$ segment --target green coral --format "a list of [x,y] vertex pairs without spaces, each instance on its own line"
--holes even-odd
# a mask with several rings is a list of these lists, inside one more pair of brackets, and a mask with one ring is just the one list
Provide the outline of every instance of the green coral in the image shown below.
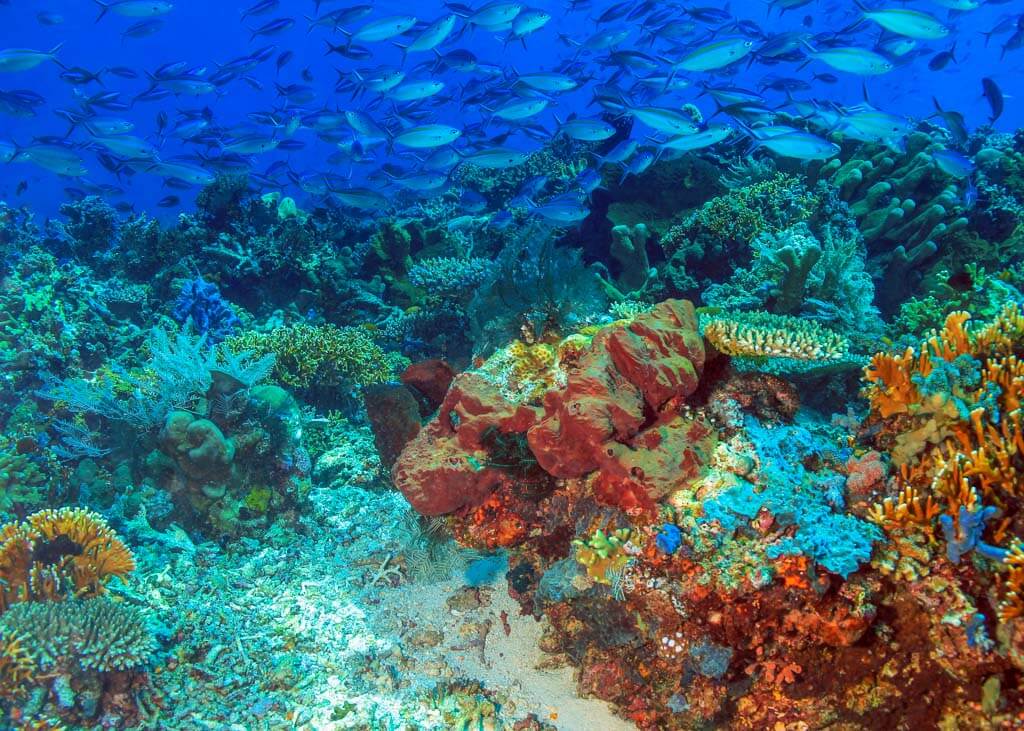
[[[844,233],[831,226],[824,226],[819,239],[806,223],[800,223],[781,232],[761,234],[753,243],[754,257],[749,267],[737,269],[727,283],[714,284],[703,293],[704,302],[709,306],[731,311],[744,310],[763,310],[780,315],[803,315],[865,341],[881,333],[883,324],[873,303],[874,285],[865,268],[865,251],[854,231]],[[866,352],[878,344],[865,342],[861,350]]]
[[0,440],[0,512],[13,513],[41,507],[49,496],[50,478],[30,455],[19,452],[17,443],[9,440]]
[[276,356],[273,377],[286,385],[302,389],[322,387],[353,387],[390,381],[403,362],[401,358],[380,348],[369,331],[364,328],[299,324],[276,328],[268,332],[249,331],[229,337],[225,342],[226,347],[237,353],[249,351],[258,356],[272,354]]
[[668,229],[659,241],[669,262],[663,268],[663,278],[680,293],[693,296],[712,283],[726,280],[736,267],[745,265],[750,259],[749,244],[762,233],[777,233],[798,222],[809,219],[821,204],[819,194],[808,189],[798,177],[779,173],[769,179],[715,197]]

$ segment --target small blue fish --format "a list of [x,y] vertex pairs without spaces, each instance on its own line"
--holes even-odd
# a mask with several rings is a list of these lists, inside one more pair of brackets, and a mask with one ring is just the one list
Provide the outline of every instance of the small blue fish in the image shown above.
[[962,179],[967,178],[972,175],[976,168],[975,163],[968,157],[954,150],[948,149],[943,149],[932,153],[932,157],[938,167],[947,174],[958,179]]

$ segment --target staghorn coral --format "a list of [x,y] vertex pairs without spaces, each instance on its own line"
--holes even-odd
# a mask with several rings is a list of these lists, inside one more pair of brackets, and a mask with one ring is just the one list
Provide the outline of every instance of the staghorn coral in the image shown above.
[[470,258],[434,257],[420,260],[413,265],[408,274],[408,278],[411,284],[424,290],[427,302],[453,301],[465,303],[471,298],[476,288],[482,285],[493,276],[493,261],[481,258]]
[[119,687],[124,688],[157,647],[143,611],[106,596],[106,584],[114,577],[125,578],[136,566],[131,552],[99,515],[79,507],[35,512],[26,521],[0,526],[0,663],[0,706],[14,718],[34,722],[59,718],[80,725],[88,725],[107,710],[114,723],[114,706],[121,705],[120,712],[138,713],[123,706],[123,699],[114,700]]
[[107,725],[129,726],[137,722],[140,709],[131,700],[127,706],[124,689],[146,683],[144,669],[157,645],[148,628],[146,613],[136,607],[102,598],[18,604],[0,617],[0,637],[5,651],[0,661],[0,694],[14,717],[42,725],[31,728],[61,728],[61,725],[51,726],[58,719],[73,728],[92,727],[102,717]]
[[0,636],[18,639],[19,651],[31,659],[31,674],[43,677],[59,674],[80,674],[83,670],[103,673],[135,668],[146,663],[156,644],[147,628],[145,615],[137,608],[105,598],[86,599],[71,599],[61,602],[24,603],[14,606],[0,617]]

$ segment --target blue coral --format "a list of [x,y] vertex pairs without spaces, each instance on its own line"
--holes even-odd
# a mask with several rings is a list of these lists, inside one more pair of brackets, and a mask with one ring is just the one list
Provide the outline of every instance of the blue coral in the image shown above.
[[977,549],[984,557],[1003,562],[1008,552],[983,541],[982,537],[987,521],[999,511],[993,506],[979,506],[973,511],[964,506],[960,506],[957,522],[948,514],[941,515],[939,519],[944,536],[947,542],[947,557],[953,564],[959,564],[963,556]]
[[230,304],[222,296],[217,286],[213,282],[208,282],[200,277],[184,282],[172,313],[175,320],[182,324],[190,320],[198,333],[206,336],[208,342],[214,343],[221,342],[237,328],[240,322]]
[[682,535],[680,530],[676,525],[669,523],[665,523],[659,532],[656,537],[656,545],[661,552],[671,555],[675,553],[681,545],[682,541]]
[[[769,511],[779,527],[795,527],[794,534],[767,547],[765,554],[772,559],[785,555],[804,555],[829,571],[846,578],[870,558],[873,544],[882,540],[881,531],[872,524],[841,512],[844,502],[842,477],[823,465],[841,462],[838,452],[800,426],[765,427],[749,416],[745,424],[747,434],[754,442],[761,464],[759,472],[763,487],[759,493],[752,483],[743,480],[704,503],[702,522],[718,521],[727,537],[763,510]],[[816,472],[806,466],[821,465]]]

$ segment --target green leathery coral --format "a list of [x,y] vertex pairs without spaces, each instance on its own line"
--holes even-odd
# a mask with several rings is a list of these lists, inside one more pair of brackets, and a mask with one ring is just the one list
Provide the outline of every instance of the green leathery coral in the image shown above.
[[572,542],[576,550],[576,560],[585,567],[590,578],[599,583],[610,584],[613,576],[624,568],[629,559],[629,555],[625,550],[626,544],[630,541],[632,531],[628,528],[622,528],[607,533],[598,528],[587,540],[577,539]]
[[393,354],[385,353],[366,329],[355,327],[339,327],[332,325],[315,326],[304,324],[278,327],[268,332],[249,331],[229,337],[224,344],[235,353],[249,351],[258,356],[272,354],[276,356],[273,377],[287,385],[303,389],[314,387],[359,386],[389,381],[401,363]]

